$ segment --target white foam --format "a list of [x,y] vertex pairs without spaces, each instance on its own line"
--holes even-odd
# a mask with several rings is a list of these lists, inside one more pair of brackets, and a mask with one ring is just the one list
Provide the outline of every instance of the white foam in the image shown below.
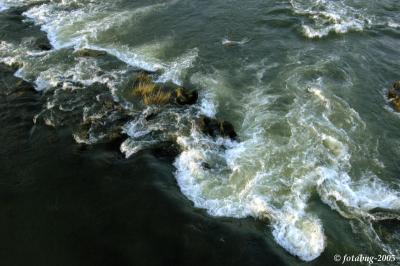
[[8,7],[1,3],[0,4],[0,12],[2,12],[8,9]]
[[309,213],[300,212],[296,209],[284,206],[290,210],[280,213],[277,219],[278,220],[273,222],[273,230],[272,232],[275,239],[279,244],[292,254],[297,256],[306,261],[311,261],[317,258],[324,251],[326,244],[326,239],[322,224],[319,220]]
[[[178,143],[186,148],[177,159],[174,165],[177,169],[176,177],[182,192],[198,207],[207,209],[208,213],[215,216],[225,216],[241,218],[248,216],[259,218],[269,217],[273,225],[273,236],[279,244],[291,253],[307,261],[313,260],[321,254],[325,246],[325,238],[321,222],[309,213],[304,211],[308,197],[307,190],[302,193],[293,190],[294,197],[287,195],[286,200],[287,204],[281,208],[277,207],[274,202],[278,196],[272,190],[277,188],[273,182],[274,176],[259,173],[255,174],[254,178],[244,171],[248,169],[243,161],[248,162],[246,158],[254,160],[254,154],[246,154],[256,147],[252,145],[259,145],[258,140],[249,140],[238,144],[227,139],[221,139],[213,140],[203,136],[194,129],[190,138],[178,137]],[[227,149],[225,153],[220,153],[219,147],[222,143]],[[211,166],[211,170],[206,170],[202,167],[204,162]],[[304,195],[299,198],[299,194]]]
[[150,147],[157,142],[156,140],[148,141],[137,141],[133,139],[129,138],[122,143],[120,147],[120,151],[125,154],[125,157],[128,158],[140,151],[146,148]]
[[387,24],[388,26],[392,28],[397,28],[395,29],[400,28],[400,23],[395,22],[391,20],[389,20]]
[[[307,66],[301,65],[289,72],[285,68],[286,88],[281,88],[281,95],[271,95],[264,84],[249,87],[233,108],[237,108],[243,116],[240,121],[233,120],[241,142],[232,141],[222,138],[214,139],[204,135],[193,126],[190,136],[180,135],[177,140],[183,151],[175,161],[177,183],[181,190],[197,207],[206,209],[210,215],[235,217],[239,218],[250,216],[260,219],[269,219],[272,226],[272,233],[276,242],[292,254],[305,261],[311,261],[321,255],[327,245],[322,222],[308,207],[311,194],[317,191],[324,202],[345,217],[357,217],[357,219],[369,219],[372,215],[367,211],[379,207],[394,211],[399,208],[399,193],[392,189],[375,175],[366,173],[352,178],[349,174],[351,168],[352,152],[359,150],[372,154],[367,145],[353,142],[353,136],[364,132],[365,124],[356,111],[349,107],[344,101],[328,92],[324,79],[303,82],[301,74]],[[211,96],[208,101],[217,101],[219,95],[225,96],[229,91],[221,73],[217,71],[215,75],[202,76],[194,75],[191,82],[207,89]],[[288,95],[295,98],[286,111],[276,107],[276,102]],[[331,58],[317,63],[318,68],[338,58]],[[330,118],[339,116],[344,119],[338,124]],[[287,134],[275,133],[276,128],[286,131]],[[253,66],[251,70],[256,73],[257,67]],[[304,92],[308,90],[312,96]]]
[[239,41],[231,40],[228,38],[223,38],[222,41],[222,45],[227,46],[234,46],[238,45],[240,46],[245,44],[249,42],[250,40],[248,38],[244,38]]
[[43,0],[1,0],[0,3],[0,12],[4,11],[12,7],[18,7],[23,6],[29,4],[39,3]]
[[171,38],[167,38],[153,43],[147,43],[143,45],[135,47],[113,43],[112,45],[108,44],[100,43],[97,40],[101,34],[111,28],[116,28],[124,25],[129,21],[130,26],[134,23],[160,9],[174,4],[178,1],[171,1],[166,3],[150,5],[131,10],[113,12],[106,6],[91,4],[82,8],[71,10],[57,4],[44,4],[32,8],[23,14],[31,19],[35,24],[40,25],[43,31],[47,32],[50,41],[53,47],[60,49],[67,47],[74,47],[77,49],[86,48],[104,51],[115,56],[122,61],[132,66],[151,71],[155,71],[162,70],[163,74],[159,77],[159,82],[171,81],[179,85],[181,82],[181,78],[185,73],[193,64],[198,55],[198,49],[194,48],[182,54],[181,56],[170,62],[163,62],[157,58],[157,53],[165,48],[171,42]]
[[168,4],[169,3],[151,5],[138,8],[133,10],[112,11],[112,3],[91,3],[72,9],[70,7],[71,3],[67,2],[58,4],[52,3],[35,6],[24,13],[25,16],[32,20],[35,24],[40,25],[43,31],[47,32],[50,41],[53,46],[58,49],[73,46],[80,47],[89,44],[89,42],[96,40],[97,36],[111,28],[116,28],[124,25],[128,21],[131,23],[150,14],[154,11]]
[[[328,169],[324,167],[320,167],[316,170],[320,178],[318,181],[318,191],[323,201],[346,216],[357,215],[367,215],[367,211],[376,208],[383,208],[389,210],[400,210],[400,193],[392,189],[372,173],[365,173],[360,180],[354,182],[346,172],[339,172],[332,169]],[[352,212],[346,214],[337,204],[338,201],[348,207],[351,207]]]
[[322,38],[328,35],[332,32],[339,34],[343,34],[352,31],[362,31],[363,29],[371,24],[371,19],[364,15],[362,10],[357,9],[350,6],[344,1],[314,0],[290,0],[293,11],[297,14],[310,18],[314,23],[310,24],[302,25],[302,33],[308,38]]
[[168,64],[166,68],[164,73],[159,77],[158,82],[164,82],[171,81],[176,84],[181,85],[181,79],[182,75],[184,75],[187,70],[192,67],[194,62],[198,56],[198,50],[199,49],[195,48],[190,50],[172,62]]

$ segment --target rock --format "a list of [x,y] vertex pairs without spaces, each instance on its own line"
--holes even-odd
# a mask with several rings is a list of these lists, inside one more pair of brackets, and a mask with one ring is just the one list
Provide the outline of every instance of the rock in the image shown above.
[[106,140],[106,143],[105,143],[110,150],[114,150],[119,151],[121,144],[126,140],[127,136],[120,131],[114,130],[113,132],[109,134]]
[[388,92],[388,98],[395,111],[400,112],[400,80],[395,82],[394,83],[392,87]]
[[84,48],[85,49],[81,49],[74,52],[75,55],[79,57],[98,57],[107,55],[108,54],[104,51],[95,50]]
[[146,94],[143,97],[143,103],[146,105],[163,105],[167,104],[171,102],[171,92],[168,92],[161,89],[157,89],[156,91],[152,93]]
[[37,45],[38,48],[45,51],[48,51],[52,49],[52,46],[50,44],[46,43],[41,43]]
[[16,63],[11,66],[3,64],[0,64],[0,82],[2,85],[0,92],[1,95],[8,95],[17,93],[22,95],[23,93],[30,92],[34,92],[35,90],[32,84],[21,79],[15,76],[14,77],[14,73],[18,68],[18,66],[23,66],[17,63]]
[[149,121],[155,118],[158,114],[157,112],[153,112],[149,113],[149,114],[145,116],[145,120],[148,121]]
[[176,156],[180,154],[181,151],[179,147],[175,142],[171,141],[167,141],[165,142],[159,143],[159,144],[155,146],[151,149],[151,153],[156,157],[159,158],[168,158],[172,159],[176,158]]
[[184,90],[183,88],[179,88],[175,90],[176,98],[176,103],[180,105],[190,105],[195,104],[198,98],[198,94],[197,91],[193,90]]
[[144,71],[142,71],[137,74],[134,86],[136,87],[137,86],[142,83],[143,84],[147,84],[152,83],[152,78],[151,73]]
[[226,121],[222,121],[221,123],[220,121],[220,127],[221,135],[225,136],[229,136],[231,139],[235,139],[237,136],[237,135],[232,124]]
[[213,137],[219,136],[228,137],[232,139],[236,139],[237,135],[232,124],[226,121],[222,121],[203,116],[197,120],[197,125],[202,132],[209,135]]
[[397,92],[395,89],[390,89],[388,93],[388,98],[391,99],[396,98],[398,93]]
[[201,164],[202,168],[207,170],[211,170],[211,168],[210,164],[206,162],[202,162]]
[[18,79],[15,83],[15,88],[19,90],[31,91],[35,91],[35,90],[32,84],[29,83],[21,79]]
[[398,112],[400,112],[400,97],[397,97],[391,101],[393,108]]
[[52,49],[52,47],[49,41],[45,36],[43,36],[33,39],[32,40],[32,46],[41,50],[47,51]]
[[396,81],[393,85],[393,89],[400,91],[400,80]]

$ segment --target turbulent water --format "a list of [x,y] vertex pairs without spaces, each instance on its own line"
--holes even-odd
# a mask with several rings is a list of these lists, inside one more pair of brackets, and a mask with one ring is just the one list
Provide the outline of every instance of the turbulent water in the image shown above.
[[[344,243],[352,248],[353,254],[400,254],[400,228],[381,221],[400,221],[399,138],[400,117],[388,105],[385,95],[394,80],[400,79],[400,2],[395,0],[373,1],[338,0],[226,1],[201,1],[179,0],[164,1],[90,0],[30,1],[2,0],[0,10],[5,14],[18,8],[23,9],[23,23],[38,26],[45,32],[53,48],[47,52],[38,48],[34,38],[27,34],[19,38],[12,38],[12,30],[1,34],[0,61],[6,64],[20,66],[15,75],[33,83],[37,91],[46,97],[46,103],[34,121],[56,127],[67,125],[73,127],[73,138],[80,143],[94,144],[109,139],[119,124],[127,137],[119,149],[129,158],[139,151],[167,141],[177,142],[181,151],[174,162],[176,179],[181,192],[199,208],[205,209],[211,216],[243,218],[252,217],[265,222],[265,234],[272,232],[273,240],[289,253],[305,261],[313,261],[330,247]],[[145,106],[128,94],[137,69],[157,72],[153,77],[159,83],[172,83],[198,89],[200,95],[198,103],[187,108],[168,106]],[[237,141],[221,137],[213,138],[202,133],[193,123],[201,115],[220,118],[232,122],[238,134]],[[74,51],[87,48],[108,52],[105,57],[81,57]]]

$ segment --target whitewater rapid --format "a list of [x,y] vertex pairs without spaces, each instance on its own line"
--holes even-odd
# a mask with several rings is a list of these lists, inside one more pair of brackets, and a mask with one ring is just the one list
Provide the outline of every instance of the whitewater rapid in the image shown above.
[[[120,30],[127,24],[132,25],[177,5],[179,0],[127,9],[118,6],[119,2],[99,1],[51,1],[29,8],[24,14],[26,20],[40,26],[48,35],[53,51],[37,51],[24,44],[17,45],[1,41],[0,61],[9,64],[23,62],[16,75],[34,83],[37,90],[44,92],[57,87],[57,91],[47,104],[47,109],[74,110],[74,101],[67,106],[60,97],[64,91],[78,83],[88,86],[98,83],[105,85],[112,93],[115,102],[119,102],[133,117],[123,127],[123,132],[129,136],[119,148],[128,157],[161,141],[176,140],[182,151],[175,161],[177,182],[183,194],[193,202],[196,207],[205,209],[210,215],[240,218],[252,217],[270,222],[274,240],[287,251],[305,261],[310,261],[319,257],[327,245],[323,222],[309,206],[311,197],[316,194],[327,205],[345,218],[359,220],[373,240],[377,235],[370,227],[375,216],[369,211],[379,208],[394,212],[400,210],[399,184],[382,181],[375,169],[385,168],[371,146],[374,140],[360,138],[367,127],[360,115],[343,100],[328,89],[332,85],[322,74],[313,79],[306,78],[309,72],[321,73],[342,59],[333,56],[323,58],[311,65],[303,59],[312,54],[312,49],[303,53],[288,53],[292,60],[285,65],[275,64],[266,59],[242,65],[237,73],[252,73],[252,82],[239,88],[233,87],[223,69],[214,69],[205,73],[199,70],[190,75],[190,82],[200,90],[200,102],[187,110],[152,108],[139,109],[121,96],[131,67],[159,72],[157,82],[172,82],[180,86],[203,52],[195,45],[169,60],[163,60],[161,52],[173,45],[173,36],[130,46],[122,42],[107,42],[113,32]],[[304,1],[290,0],[289,6],[295,15],[310,18],[309,22],[299,26],[306,39],[323,38],[333,32],[341,34],[363,30],[373,24],[363,10],[348,6],[344,1]],[[234,124],[239,136],[238,140],[203,135],[192,121],[201,114],[217,118],[226,101],[231,103],[227,118]],[[111,70],[106,62],[93,58],[74,58],[70,53],[83,48],[105,51],[122,62],[115,61]],[[101,132],[84,139],[78,134],[73,135],[77,142],[94,144],[105,135]],[[365,161],[374,166],[354,174],[351,169],[356,161]],[[265,80],[264,73],[279,67],[276,84]],[[346,72],[343,86],[352,87],[352,76]],[[3,1],[1,7],[5,10],[13,2]],[[52,116],[45,119],[49,125],[56,125]],[[154,120],[145,119],[152,113],[158,114]],[[387,245],[381,243],[384,251],[393,252]],[[252,45],[246,38],[239,45]],[[84,118],[90,110],[85,106]]]

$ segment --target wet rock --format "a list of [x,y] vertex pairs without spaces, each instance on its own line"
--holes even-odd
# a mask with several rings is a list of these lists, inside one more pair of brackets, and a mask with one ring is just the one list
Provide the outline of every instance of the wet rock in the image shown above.
[[47,51],[51,50],[52,48],[52,46],[50,45],[51,44],[45,41],[38,41],[36,44],[37,47],[42,50]]
[[388,98],[391,99],[396,98],[397,94],[396,90],[392,89],[390,89],[388,93]]
[[164,105],[170,103],[172,98],[170,97],[172,96],[171,92],[165,91],[159,88],[152,93],[147,94],[143,96],[143,103],[146,105]]
[[141,97],[145,105],[164,105],[172,102],[173,98],[172,92],[168,89],[160,86],[152,81],[152,77],[148,74],[144,72],[140,72],[136,78],[134,86],[131,94],[137,96]]
[[13,62],[13,64],[12,62],[10,66],[9,66],[12,71],[16,71],[21,68],[23,67],[23,63],[19,62]]
[[393,85],[393,89],[398,90],[396,91],[400,91],[400,80],[396,81]]
[[145,116],[145,120],[148,121],[149,121],[157,117],[158,113],[156,112],[152,112],[150,113]]
[[18,69],[17,62],[16,65],[9,66],[4,64],[0,64],[0,84],[2,84],[1,88],[0,89],[0,94],[8,95],[14,93],[20,93],[31,92],[35,91],[35,90],[32,84],[14,76],[14,72]]
[[400,112],[400,80],[394,83],[392,87],[388,92],[388,98],[393,108],[398,112]]
[[201,164],[202,168],[207,170],[211,170],[211,168],[210,164],[209,164],[206,162],[202,162]]
[[181,153],[179,146],[174,142],[170,141],[168,141],[160,143],[150,150],[155,157],[162,158],[169,158],[173,159],[178,155]]
[[32,84],[21,79],[18,78],[16,79],[14,84],[15,84],[16,89],[20,90],[31,91],[35,91],[33,86]]
[[198,98],[198,94],[197,91],[193,90],[184,90],[183,88],[179,88],[175,90],[176,98],[176,103],[180,105],[190,105],[195,104]]
[[393,108],[398,112],[400,112],[400,97],[397,97],[391,101]]
[[51,45],[47,44],[39,44],[38,47],[39,48],[42,50],[43,50],[47,51],[52,49]]
[[197,125],[200,130],[204,133],[209,135],[213,137],[221,136],[226,137],[228,137],[232,139],[236,139],[237,135],[232,124],[228,122],[210,118],[209,117],[201,116],[196,122]]
[[84,48],[85,49],[81,49],[74,52],[75,55],[79,57],[98,57],[107,55],[108,54],[104,51],[95,50]]
[[126,134],[122,133],[120,129],[116,130],[113,131],[115,132],[110,133],[107,138],[106,141],[107,146],[110,150],[114,150],[119,151],[121,144],[125,141],[128,136]]
[[225,136],[229,136],[230,138],[234,139],[238,136],[237,135],[232,124],[231,123],[226,121],[222,121],[221,123],[220,121],[220,127],[221,135]]
[[140,71],[136,78],[134,86],[136,87],[140,84],[147,84],[152,83],[152,77],[150,72],[144,71]]
[[153,82],[154,75],[145,71],[141,71],[136,75],[132,90],[131,88],[129,94],[135,96],[141,97],[145,105],[163,105],[167,104],[190,105],[196,103],[198,96],[197,91],[193,90],[186,90],[182,88],[178,88],[172,84],[161,84]]

